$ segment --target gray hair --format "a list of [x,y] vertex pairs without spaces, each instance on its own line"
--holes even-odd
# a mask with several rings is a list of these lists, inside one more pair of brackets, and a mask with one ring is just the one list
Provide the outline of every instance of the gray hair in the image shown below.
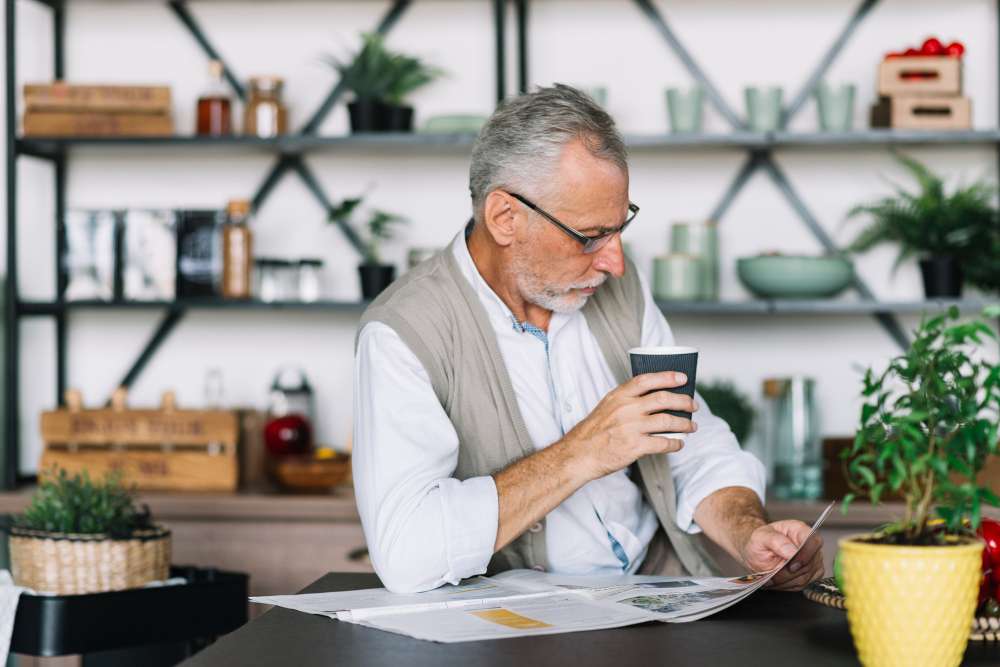
[[469,183],[475,220],[479,223],[487,195],[497,189],[511,189],[527,196],[538,196],[539,184],[548,182],[548,177],[555,169],[565,146],[574,140],[581,140],[593,156],[614,163],[624,172],[628,170],[625,144],[610,115],[586,94],[570,86],[557,84],[504,101],[483,127],[474,145],[470,168]]

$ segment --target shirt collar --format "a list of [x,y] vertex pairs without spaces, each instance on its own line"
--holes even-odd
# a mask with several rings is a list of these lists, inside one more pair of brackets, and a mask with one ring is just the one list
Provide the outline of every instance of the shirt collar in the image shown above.
[[[462,274],[470,283],[486,310],[495,328],[508,328],[512,327],[516,330],[524,332],[523,323],[519,322],[509,308],[483,278],[475,264],[468,249],[465,230],[463,230],[453,240],[451,249]],[[580,310],[570,314],[553,313],[548,328],[548,335],[550,339],[571,317],[580,315]]]

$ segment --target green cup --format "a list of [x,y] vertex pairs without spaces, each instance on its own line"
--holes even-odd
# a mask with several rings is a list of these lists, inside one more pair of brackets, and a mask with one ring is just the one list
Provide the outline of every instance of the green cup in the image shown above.
[[703,107],[703,92],[700,87],[695,86],[687,89],[669,87],[666,91],[666,99],[671,131],[675,133],[697,133],[702,131]]
[[816,98],[820,129],[824,131],[845,132],[852,130],[854,104],[856,87],[852,84],[843,84],[835,86],[823,81],[816,89]]
[[769,132],[777,130],[780,124],[783,90],[778,86],[767,86],[763,87],[747,87],[744,92],[746,105],[748,126],[751,131],[758,132]]
[[666,301],[686,301],[699,299],[702,292],[701,276],[703,272],[701,260],[697,257],[685,254],[670,254],[654,258],[653,285],[654,296],[658,299]]

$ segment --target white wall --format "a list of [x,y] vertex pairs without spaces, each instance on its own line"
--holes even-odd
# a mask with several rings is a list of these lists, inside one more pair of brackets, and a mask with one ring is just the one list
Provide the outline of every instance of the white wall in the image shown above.
[[[133,404],[154,404],[164,388],[176,389],[180,403],[195,407],[202,400],[204,371],[213,365],[223,368],[228,401],[261,406],[274,369],[287,361],[305,366],[317,391],[319,440],[342,447],[350,434],[352,345],[356,315],[226,311],[190,313],[133,386]],[[860,366],[884,363],[896,347],[870,317],[817,315],[769,317],[729,316],[669,317],[679,340],[702,348],[701,379],[729,378],[757,398],[762,377],[804,372],[817,378],[826,434],[850,434],[856,419]],[[532,84],[559,82],[609,87],[609,109],[627,134],[666,131],[664,86],[689,84],[688,76],[632,2],[607,0],[536,0],[532,3],[530,42]],[[659,6],[731,105],[740,110],[743,85],[774,82],[796,92],[855,6],[850,0],[676,0]],[[293,127],[304,122],[335,80],[319,56],[353,47],[359,31],[373,27],[388,3],[363,0],[352,2],[194,2],[193,12],[240,77],[270,72],[284,76]],[[194,103],[205,76],[205,58],[189,35],[159,2],[68,2],[66,56],[68,79],[77,82],[167,83],[173,87],[175,122],[180,133],[192,131]],[[69,206],[221,206],[227,198],[251,195],[274,159],[263,153],[185,149],[83,149],[74,151],[69,172]],[[997,16],[988,0],[884,0],[850,43],[828,78],[858,84],[855,125],[865,127],[877,62],[884,52],[919,43],[929,32],[966,43],[965,80],[977,128],[997,127]],[[387,252],[401,264],[409,245],[445,245],[467,216],[467,154],[382,153],[371,155],[352,149],[307,158],[334,199],[371,188],[371,202],[413,220]],[[391,47],[414,52],[444,67],[450,75],[415,96],[419,121],[430,113],[491,111],[495,86],[491,4],[485,0],[416,0],[389,37]],[[643,209],[628,235],[640,266],[648,272],[652,256],[665,247],[668,223],[707,216],[745,156],[736,150],[637,151],[632,160],[632,197]],[[884,149],[787,149],[776,156],[811,208],[838,241],[845,242],[857,228],[841,226],[847,208],[888,190],[884,177],[902,177]],[[295,177],[287,177],[264,206],[255,228],[258,249],[269,255],[324,255],[331,298],[354,299],[358,293],[354,254]],[[158,318],[151,312],[88,312],[70,316],[69,385],[81,388],[88,402],[103,401],[142,347]],[[734,258],[767,250],[808,253],[821,250],[764,175],[757,175],[722,221],[722,296],[727,299],[748,298],[734,273]],[[20,280],[25,298],[53,297],[51,172],[47,164],[20,160]],[[53,330],[47,320],[28,320],[23,329],[22,389],[22,470],[34,471],[39,450],[36,414],[54,403]],[[19,83],[51,77],[51,41],[47,11],[28,0],[18,1]],[[917,299],[922,293],[916,268],[909,264],[890,277],[893,249],[886,248],[859,259],[858,270],[882,299]],[[938,148],[911,151],[942,172],[968,179],[995,172],[996,152],[984,147]],[[322,134],[344,134],[347,114],[341,104],[322,127]],[[811,100],[791,128],[808,132],[817,126]],[[709,110],[707,130],[726,131],[725,121]]]

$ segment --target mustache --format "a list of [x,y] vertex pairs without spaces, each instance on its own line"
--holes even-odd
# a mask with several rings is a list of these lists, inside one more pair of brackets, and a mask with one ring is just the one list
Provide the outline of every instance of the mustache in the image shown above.
[[570,285],[565,289],[568,291],[578,289],[596,288],[602,285],[606,280],[608,276],[607,274],[602,274],[601,276],[592,280]]

